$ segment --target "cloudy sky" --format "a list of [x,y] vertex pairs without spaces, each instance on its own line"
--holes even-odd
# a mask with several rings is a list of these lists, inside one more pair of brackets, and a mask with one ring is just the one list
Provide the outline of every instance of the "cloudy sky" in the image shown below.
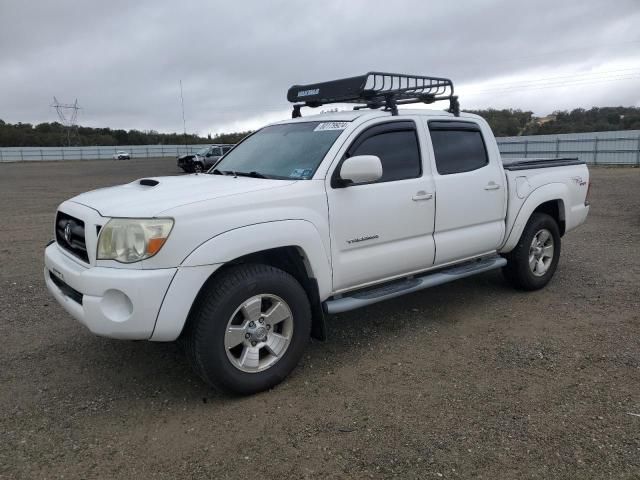
[[57,119],[51,106],[54,94],[60,102],[72,102],[76,97],[81,107],[79,122],[84,125],[175,131],[182,131],[179,81],[183,82],[187,130],[201,134],[248,129],[290,115],[285,93],[289,86],[360,74],[372,70],[426,74],[453,78],[463,108],[522,108],[543,115],[558,109],[619,105],[640,105],[640,0],[520,1],[515,0],[457,1],[412,0],[226,1],[109,0],[103,1],[0,0],[0,118],[6,121],[35,123]]

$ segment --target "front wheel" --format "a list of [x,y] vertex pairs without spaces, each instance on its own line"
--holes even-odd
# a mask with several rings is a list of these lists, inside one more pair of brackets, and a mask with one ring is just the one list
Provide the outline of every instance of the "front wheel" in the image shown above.
[[193,166],[193,171],[196,173],[202,173],[204,170],[204,168],[202,164],[198,162],[195,162]]
[[188,357],[195,371],[211,386],[234,393],[249,394],[270,388],[281,382],[296,366],[310,337],[311,321],[310,305],[305,291],[295,278],[283,271],[267,265],[247,264],[231,267],[206,285],[190,317],[184,339]]
[[555,220],[549,215],[542,213],[534,213],[529,220],[516,247],[505,256],[508,262],[503,271],[506,278],[517,288],[525,290],[536,290],[542,288],[550,281],[554,274],[558,264],[560,254],[561,242],[559,229]]

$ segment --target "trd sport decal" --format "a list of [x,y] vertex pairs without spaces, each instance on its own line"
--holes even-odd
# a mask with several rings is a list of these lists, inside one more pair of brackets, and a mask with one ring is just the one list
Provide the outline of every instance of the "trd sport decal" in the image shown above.
[[572,177],[572,179],[577,185],[582,186],[586,185],[587,182],[582,179],[582,177],[576,176],[577,177]]

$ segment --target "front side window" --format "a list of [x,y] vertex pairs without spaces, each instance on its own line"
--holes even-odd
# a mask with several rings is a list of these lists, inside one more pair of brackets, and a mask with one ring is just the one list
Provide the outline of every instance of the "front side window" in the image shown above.
[[384,174],[378,182],[387,182],[420,177],[421,171],[421,158],[415,128],[413,122],[397,122],[397,124],[392,124],[376,126],[363,133],[364,139],[359,141],[357,140],[349,151],[349,156],[364,155],[374,155],[380,158]]
[[433,122],[429,124],[432,143],[435,156],[436,167],[439,174],[445,175],[472,171],[483,167],[488,164],[488,158],[482,135],[478,128],[472,124],[462,124],[457,127],[453,124],[449,125],[445,122]]
[[298,122],[268,126],[248,137],[239,144],[217,163],[212,173],[221,173],[232,172],[238,174],[242,173],[269,178],[302,180],[311,178],[330,148],[346,127],[348,122]]

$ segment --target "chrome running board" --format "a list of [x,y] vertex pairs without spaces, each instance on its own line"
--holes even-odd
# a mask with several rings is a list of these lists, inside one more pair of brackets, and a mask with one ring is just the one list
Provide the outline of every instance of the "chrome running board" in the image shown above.
[[338,298],[329,299],[323,302],[324,311],[329,314],[334,314],[348,311],[407,294],[471,276],[480,273],[500,268],[506,265],[507,260],[500,256],[491,256],[446,268],[433,273],[426,273],[420,276],[416,276],[393,281],[382,285],[346,294]]

